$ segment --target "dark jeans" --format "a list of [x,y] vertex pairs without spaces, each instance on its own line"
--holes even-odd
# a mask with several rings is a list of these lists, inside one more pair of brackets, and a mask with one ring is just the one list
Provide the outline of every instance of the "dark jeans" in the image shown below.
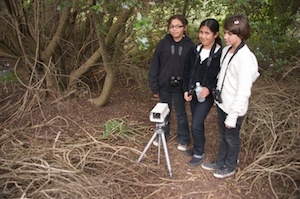
[[178,143],[183,144],[187,144],[187,146],[190,142],[190,135],[188,122],[186,110],[185,101],[183,96],[183,92],[176,92],[160,91],[159,95],[160,97],[160,101],[163,103],[168,103],[168,104],[170,111],[169,115],[166,117],[167,123],[167,124],[164,128],[166,138],[167,140],[170,135],[170,122],[172,106],[172,99],[174,102],[174,106],[177,117],[177,139]]
[[210,94],[203,103],[199,103],[196,97],[193,97],[192,101],[190,103],[192,118],[191,130],[194,142],[193,153],[195,155],[203,155],[204,153],[205,139],[204,128],[204,122],[214,102],[213,98]]
[[230,169],[234,170],[236,166],[238,158],[238,156],[240,148],[240,131],[243,119],[243,117],[238,117],[237,121],[236,126],[235,128],[229,128],[231,129],[226,128],[224,122],[226,118],[227,114],[221,109],[217,107],[218,117],[218,126],[220,139],[218,157],[218,161],[217,159],[218,164],[222,164],[227,166]]

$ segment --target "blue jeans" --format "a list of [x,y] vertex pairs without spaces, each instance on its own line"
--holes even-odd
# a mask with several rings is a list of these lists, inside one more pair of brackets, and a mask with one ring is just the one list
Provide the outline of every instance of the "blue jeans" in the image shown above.
[[225,127],[225,123],[224,122],[226,118],[227,114],[221,109],[217,107],[218,117],[218,125],[220,141],[219,146],[218,158],[217,162],[221,165],[225,165],[230,169],[234,170],[236,167],[239,152],[240,148],[240,131],[243,119],[243,117],[238,117],[237,121],[236,126],[235,128],[231,128],[229,129]]
[[174,106],[177,117],[177,139],[178,143],[188,145],[190,142],[190,135],[188,121],[187,117],[185,101],[184,97],[183,92],[175,92],[161,91],[159,92],[160,100],[163,103],[167,103],[169,107],[170,111],[170,112],[166,118],[166,122],[167,122],[166,126],[164,128],[166,138],[167,140],[170,135],[170,122],[172,106],[172,99],[174,102]]
[[194,142],[193,153],[195,155],[203,155],[204,153],[205,140],[204,127],[204,122],[214,102],[213,98],[210,94],[203,103],[199,103],[195,95],[190,103],[192,118],[191,130]]

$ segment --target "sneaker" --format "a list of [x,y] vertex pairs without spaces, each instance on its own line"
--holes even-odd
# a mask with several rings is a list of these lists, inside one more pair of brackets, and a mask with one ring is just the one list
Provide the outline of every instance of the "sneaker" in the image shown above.
[[193,157],[188,164],[189,166],[194,167],[198,165],[202,162],[204,158],[204,154],[197,157],[194,157],[193,155]]
[[214,171],[213,176],[217,178],[223,178],[231,176],[235,173],[235,172],[234,168],[233,170],[228,168],[229,167],[223,167]]
[[218,165],[217,162],[212,162],[210,163],[202,163],[201,166],[203,169],[211,171],[219,169],[221,166]]
[[[156,139],[153,141],[153,145],[157,147],[158,147],[158,141],[159,143],[158,139]],[[161,146],[162,144],[162,139],[161,141]]]
[[189,156],[193,156],[194,155],[193,148],[191,148],[185,151],[185,155]]
[[177,149],[181,151],[186,151],[187,149],[187,145],[182,144],[178,144]]

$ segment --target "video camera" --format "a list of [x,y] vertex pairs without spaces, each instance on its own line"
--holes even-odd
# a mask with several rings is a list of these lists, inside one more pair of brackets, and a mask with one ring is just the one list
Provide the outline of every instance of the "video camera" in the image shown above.
[[150,121],[152,122],[161,123],[165,122],[165,120],[170,111],[170,110],[167,103],[157,103],[155,107],[151,110],[150,115]]

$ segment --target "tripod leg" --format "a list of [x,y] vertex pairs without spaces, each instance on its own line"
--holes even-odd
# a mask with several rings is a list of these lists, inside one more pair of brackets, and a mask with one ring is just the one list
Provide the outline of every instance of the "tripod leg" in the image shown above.
[[144,156],[151,144],[153,142],[157,135],[157,130],[153,135],[144,149],[137,161],[138,162],[140,162],[143,156]]
[[172,174],[170,161],[168,152],[165,136],[163,131],[160,135],[161,135],[162,140],[165,154],[167,165],[168,170],[169,172],[170,178],[172,178]]
[[156,131],[158,132],[158,154],[157,158],[158,156],[157,163],[158,164],[160,164],[160,155],[161,151],[160,153],[161,149],[161,144],[162,140],[160,131]]

